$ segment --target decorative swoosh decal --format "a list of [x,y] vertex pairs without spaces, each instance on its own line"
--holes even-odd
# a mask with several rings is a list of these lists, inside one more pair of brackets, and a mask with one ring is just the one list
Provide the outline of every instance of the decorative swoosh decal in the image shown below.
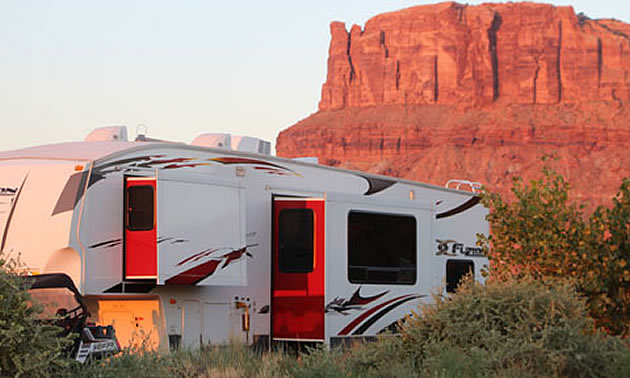
[[411,300],[412,300],[424,297],[426,295],[408,294],[406,295],[402,295],[384,302],[367,310],[358,316],[341,330],[338,335],[343,336],[348,335],[354,329],[367,319],[367,321],[354,331],[351,335],[359,335],[363,333],[378,320],[395,308]]
[[120,168],[124,171],[131,168],[144,164],[143,162],[148,162],[153,159],[160,158],[164,157],[166,155],[147,155],[145,156],[139,156],[131,158],[122,159],[111,162],[101,165],[95,167],[91,175],[89,180],[88,187],[90,187],[96,183],[106,178],[108,174],[115,172]]
[[390,305],[377,313],[371,317],[366,321],[351,334],[354,335],[361,335],[370,327],[377,321],[389,312],[395,308],[411,300],[412,300],[427,296],[425,295],[415,295],[403,299],[397,302]]
[[355,310],[362,309],[364,305],[366,305],[376,300],[389,293],[389,289],[379,294],[373,296],[367,297],[363,297],[360,295],[361,285],[353,294],[349,300],[339,297],[337,297],[327,304],[325,308],[326,313],[332,312],[336,312],[344,315],[348,315],[350,310]]
[[122,238],[118,238],[110,240],[93,244],[87,247],[92,248],[98,248],[102,247],[105,248],[109,248],[122,244]]
[[439,219],[455,215],[459,213],[463,212],[480,203],[480,197],[476,196],[474,196],[464,203],[454,208],[436,215],[436,219]]
[[170,242],[170,244],[174,244],[185,243],[189,241],[185,239],[180,239],[172,237],[161,236],[157,238],[157,244],[160,244],[164,242]]
[[279,165],[261,160],[245,158],[231,157],[219,157],[215,158],[209,159],[209,161],[213,161],[228,165],[235,164],[259,165],[266,166],[283,169],[290,171],[290,169],[284,167]]
[[220,248],[209,248],[190,256],[176,264],[176,266],[180,266],[185,264],[191,261],[196,261],[200,259],[208,256],[220,250]]
[[248,252],[247,251],[247,246],[240,249],[236,250],[235,250],[224,255],[221,257],[226,260],[225,261],[222,266],[221,269],[225,268],[231,263],[238,260],[245,255],[248,257],[252,257],[252,255]]
[[216,270],[221,261],[222,260],[211,260],[196,266],[166,280],[165,284],[188,285],[194,285],[208,277],[212,275]]
[[105,179],[107,175],[117,171],[127,172],[137,168],[155,168],[168,170],[184,168],[194,168],[200,166],[206,166],[218,163],[224,165],[231,165],[235,164],[252,165],[256,169],[268,174],[301,176],[300,174],[288,168],[267,161],[247,158],[231,157],[220,157],[204,159],[197,157],[181,157],[165,159],[165,155],[147,155],[130,158],[122,159],[101,165],[95,168],[90,177],[89,187],[101,180]]
[[[252,257],[251,253],[246,250],[251,247],[257,246],[257,244],[251,244],[239,249],[234,249],[218,257],[212,257],[207,261],[186,270],[166,280],[165,284],[188,285],[194,285],[209,277],[214,274],[220,265],[222,270],[232,263],[239,260],[245,256]],[[180,266],[190,262],[196,261],[223,249],[224,248],[209,248],[185,259],[178,263],[177,266]]]
[[364,179],[368,182],[368,188],[364,194],[366,196],[374,194],[384,190],[388,188],[396,183],[396,181],[387,179],[373,177],[359,174],[358,176],[362,177]]
[[255,170],[259,170],[266,173],[273,174],[285,175],[289,174],[301,177],[301,175],[293,170],[277,164],[272,163],[267,161],[247,158],[231,157],[218,157],[209,159],[207,160],[227,165],[253,165]]
[[351,330],[357,326],[364,320],[372,314],[377,311],[381,308],[391,303],[411,295],[404,295],[392,299],[378,305],[364,312],[357,317],[339,332],[340,337],[341,336],[349,334]]

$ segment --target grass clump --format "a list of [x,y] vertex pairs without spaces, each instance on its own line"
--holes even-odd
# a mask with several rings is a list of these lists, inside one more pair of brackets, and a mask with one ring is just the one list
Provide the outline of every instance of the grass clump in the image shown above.
[[102,361],[98,361],[66,371],[68,377],[80,376],[101,377],[109,377],[132,376],[136,378],[151,377],[260,377],[260,378],[289,376],[290,369],[295,363],[295,359],[282,353],[273,353],[258,354],[242,344],[232,344],[225,346],[215,346],[205,347],[200,350],[184,350],[173,352],[126,350],[119,355]]

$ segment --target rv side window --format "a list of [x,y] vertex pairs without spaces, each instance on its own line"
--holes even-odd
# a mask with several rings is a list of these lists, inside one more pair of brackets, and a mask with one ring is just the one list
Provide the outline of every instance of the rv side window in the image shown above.
[[314,245],[313,241],[314,229],[314,215],[312,209],[287,209],[281,211],[279,215],[279,247],[278,262],[279,270],[284,273],[309,273],[313,271],[314,253]]
[[147,185],[130,186],[127,190],[127,228],[132,231],[149,230],[153,229],[154,225],[154,191],[152,186]]
[[448,293],[454,293],[462,278],[466,275],[470,273],[474,275],[474,265],[473,261],[469,260],[448,260],[446,264],[446,289]]
[[351,211],[348,216],[348,278],[351,283],[366,284],[412,284],[416,283],[417,252],[416,219],[412,216],[408,216]]

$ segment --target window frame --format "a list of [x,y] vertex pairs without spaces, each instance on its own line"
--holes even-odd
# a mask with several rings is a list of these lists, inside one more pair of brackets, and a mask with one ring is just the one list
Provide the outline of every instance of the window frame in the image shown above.
[[[315,268],[315,212],[309,208],[287,208],[281,210],[278,214],[278,254],[277,252],[278,260],[278,272],[286,274],[305,274],[312,273]],[[299,269],[292,267],[287,268],[286,264],[287,262],[286,257],[288,256],[282,251],[286,251],[289,247],[284,247],[283,244],[284,239],[283,238],[285,230],[283,227],[283,215],[288,213],[308,213],[310,222],[310,243],[309,243],[310,253],[307,255],[310,256],[310,264],[308,268],[299,267],[301,268]]]
[[[464,276],[472,272],[473,280],[475,276],[475,264],[473,260],[469,259],[460,259],[452,258],[446,260],[445,269],[445,291],[448,293],[455,293],[459,284]],[[452,280],[449,280],[449,263],[464,263],[470,268],[464,274],[460,274],[454,287],[451,284]]]
[[[419,245],[419,219],[414,213],[399,213],[352,208],[348,210],[346,217],[346,260],[347,266],[346,273],[346,277],[349,283],[363,285],[407,285],[409,286],[416,285],[418,281]],[[411,263],[414,267],[404,267],[389,265],[385,265],[379,266],[375,265],[371,267],[372,271],[396,271],[396,281],[382,279],[380,280],[367,278],[370,268],[366,268],[366,278],[364,279],[358,279],[351,276],[351,269],[359,265],[353,265],[351,256],[353,251],[360,247],[350,245],[353,241],[350,236],[351,218],[352,214],[364,214],[370,216],[379,216],[406,219],[413,222],[413,240],[407,240],[413,243],[412,251],[413,250]],[[413,279],[401,282],[401,273],[406,271],[413,272]],[[398,259],[410,256],[407,255],[392,255]]]
[[[127,186],[125,196],[126,199],[125,202],[125,226],[126,230],[131,231],[149,231],[154,229],[156,224],[155,213],[156,215],[155,196],[156,191],[154,185],[147,185],[144,184],[140,185]],[[133,213],[130,209],[132,195],[131,194],[131,190],[136,191],[139,189],[145,189],[149,187],[151,194],[151,226],[136,227],[132,227],[131,222],[131,217]]]

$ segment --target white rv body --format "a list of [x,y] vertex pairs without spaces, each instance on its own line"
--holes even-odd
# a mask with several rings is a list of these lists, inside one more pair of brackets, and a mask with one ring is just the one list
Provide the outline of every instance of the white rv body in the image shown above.
[[310,163],[233,150],[154,141],[130,142],[115,138],[107,142],[91,141],[42,146],[0,153],[0,247],[5,254],[17,255],[33,274],[62,272],[69,275],[85,298],[96,324],[114,324],[122,346],[143,342],[152,347],[194,347],[238,341],[248,344],[287,341],[336,343],[376,335],[403,318],[448,282],[452,285],[471,267],[477,281],[487,260],[476,245],[476,233],[488,234],[486,211],[475,194],[398,179],[331,168]]

